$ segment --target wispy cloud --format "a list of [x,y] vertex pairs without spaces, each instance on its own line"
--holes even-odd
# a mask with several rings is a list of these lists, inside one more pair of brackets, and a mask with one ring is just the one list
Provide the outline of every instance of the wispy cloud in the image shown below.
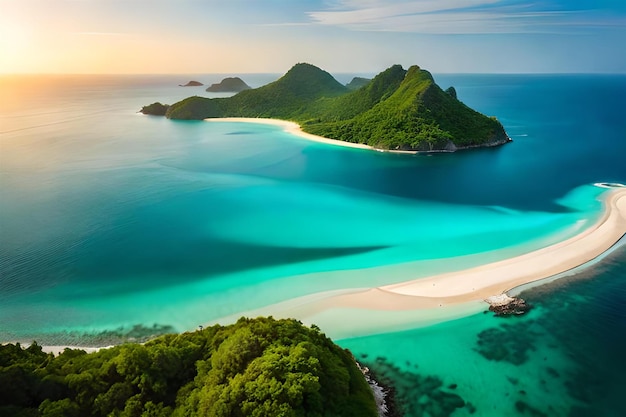
[[594,10],[569,10],[564,8],[546,9],[539,8],[537,4],[525,1],[495,0],[402,0],[393,2],[380,0],[339,0],[325,10],[309,12],[309,16],[315,24],[338,26],[354,30],[408,32],[430,34],[477,34],[510,33],[551,33],[611,26],[620,28],[626,26],[626,16],[608,16]]
[[130,33],[116,32],[73,32],[71,33],[75,35],[96,36],[127,36],[131,35]]

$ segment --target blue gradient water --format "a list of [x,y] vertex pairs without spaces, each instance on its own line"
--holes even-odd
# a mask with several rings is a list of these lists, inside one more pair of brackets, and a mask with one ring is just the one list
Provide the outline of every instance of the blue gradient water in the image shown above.
[[[220,80],[221,76],[106,76],[2,77],[0,113],[0,341],[37,339],[45,343],[82,340],[80,334],[158,324],[182,331],[219,318],[318,291],[380,285],[500,259],[564,239],[592,223],[602,209],[598,200],[603,190],[590,185],[597,181],[626,182],[626,127],[621,102],[626,93],[626,76],[440,75],[435,78],[442,87],[454,85],[461,100],[484,113],[497,116],[515,142],[502,147],[447,155],[413,156],[387,154],[307,142],[271,126],[235,123],[180,122],[135,114],[142,105],[156,101],[173,102],[192,94],[206,95],[202,89],[176,87],[190,79]],[[400,367],[419,362],[420,372],[457,382],[457,393],[477,407],[478,415],[515,415],[520,394],[532,406],[551,415],[568,415],[573,406],[591,407],[567,389],[584,375],[600,361],[571,360],[571,344],[588,346],[591,352],[610,342],[615,352],[626,351],[619,325],[623,327],[624,251],[614,254],[610,271],[595,269],[585,289],[574,284],[557,289],[563,299],[574,298],[583,316],[602,307],[605,320],[588,339],[583,331],[553,335],[552,330],[580,320],[580,315],[569,316],[537,295],[540,307],[514,325],[543,327],[532,340],[536,349],[523,364],[489,360],[475,351],[479,333],[493,327],[515,333],[497,319],[482,314],[423,328],[339,341],[358,355],[383,356]],[[602,385],[593,392],[624,386],[620,374],[607,365],[608,389]],[[594,415],[609,415],[620,407],[612,396],[609,407],[593,399]],[[545,356],[559,375],[559,383],[540,377]],[[241,75],[250,85],[257,86],[276,78],[271,75]],[[518,381],[513,397],[506,376],[512,371]],[[502,398],[492,399],[494,382]],[[454,416],[469,414],[467,408],[455,411]],[[339,280],[333,271],[346,271]]]

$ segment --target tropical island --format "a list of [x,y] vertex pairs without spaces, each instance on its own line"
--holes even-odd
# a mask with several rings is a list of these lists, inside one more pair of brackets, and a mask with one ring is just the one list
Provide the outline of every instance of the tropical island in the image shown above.
[[205,90],[208,92],[239,92],[251,89],[251,87],[247,84],[239,77],[228,77],[223,79],[220,83],[215,83],[210,86]]
[[[473,110],[457,99],[455,89],[442,90],[435,82],[431,74],[417,66],[411,66],[407,71],[399,65],[393,65],[357,89],[348,88],[337,81],[331,74],[310,64],[298,63],[276,81],[258,88],[246,90],[227,98],[207,98],[192,96],[170,106],[164,115],[171,119],[197,120],[232,117],[245,118],[266,118],[292,121],[300,125],[304,132],[340,141],[365,145],[377,149],[386,150],[427,152],[444,151],[450,152],[463,149],[501,145],[510,141],[502,125],[493,117],[488,117]],[[140,112],[153,115],[147,105]]]

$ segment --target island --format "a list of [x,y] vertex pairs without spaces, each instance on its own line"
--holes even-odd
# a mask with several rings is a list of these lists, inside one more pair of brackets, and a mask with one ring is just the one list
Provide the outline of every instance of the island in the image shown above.
[[331,74],[311,64],[298,63],[276,81],[258,88],[246,90],[227,98],[208,98],[193,96],[171,105],[164,116],[171,119],[200,120],[204,119],[234,117],[243,118],[265,118],[292,121],[300,125],[303,131],[310,134],[376,149],[406,152],[451,152],[462,149],[497,146],[511,141],[497,118],[483,115],[463,104],[451,91],[445,92],[437,85],[429,72],[415,65],[406,70],[401,65],[394,65],[382,72],[361,88],[351,90],[337,81]]
[[182,84],[178,86],[185,87],[190,87],[199,86],[203,86],[204,84],[198,81],[195,81],[193,80],[183,85]]
[[228,77],[223,79],[220,83],[213,84],[206,89],[207,92],[239,92],[251,89],[251,87],[244,82],[241,78],[237,77]]

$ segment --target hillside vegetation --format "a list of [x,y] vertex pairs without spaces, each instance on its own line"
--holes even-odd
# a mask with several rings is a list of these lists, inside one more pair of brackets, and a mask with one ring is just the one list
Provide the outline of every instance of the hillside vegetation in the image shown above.
[[223,79],[220,83],[215,83],[210,85],[206,90],[208,92],[240,92],[252,88],[246,84],[241,78],[237,77],[228,77]]
[[244,91],[232,97],[211,99],[199,97],[191,97],[174,104],[167,109],[166,116],[173,119],[200,119],[222,117],[278,118],[298,122],[306,132],[334,139],[365,144],[382,149],[415,150],[424,151],[447,150],[479,146],[490,146],[502,144],[509,140],[501,124],[494,118],[487,117],[469,108],[456,98],[456,91],[452,88],[445,92],[437,85],[429,72],[412,65],[407,71],[399,65],[392,66],[356,90],[347,88],[334,79],[330,74],[312,65],[300,63],[294,66],[282,77],[274,82],[259,88]]
[[143,345],[126,344],[90,354],[77,350],[68,350],[56,357],[45,353],[35,344],[24,350],[18,345],[0,345],[0,416],[269,416],[377,416],[373,394],[351,355],[333,343],[316,328],[308,328],[294,320],[274,320],[270,318],[242,319],[228,327],[215,326],[191,333],[165,335]]

